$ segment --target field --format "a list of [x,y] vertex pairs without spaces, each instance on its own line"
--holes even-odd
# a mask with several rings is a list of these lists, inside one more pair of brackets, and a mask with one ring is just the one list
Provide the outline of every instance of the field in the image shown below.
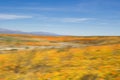
[[82,36],[40,36],[12,34],[0,34],[0,80],[120,80],[120,36],[86,36],[88,37]]

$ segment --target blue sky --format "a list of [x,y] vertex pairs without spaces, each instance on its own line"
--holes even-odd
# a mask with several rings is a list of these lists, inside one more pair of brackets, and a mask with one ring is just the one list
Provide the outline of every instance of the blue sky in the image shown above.
[[0,0],[0,28],[4,28],[9,29],[26,31],[30,32],[31,31],[38,31],[51,32],[59,34],[70,35],[78,35],[82,36],[87,35],[120,35],[120,0]]

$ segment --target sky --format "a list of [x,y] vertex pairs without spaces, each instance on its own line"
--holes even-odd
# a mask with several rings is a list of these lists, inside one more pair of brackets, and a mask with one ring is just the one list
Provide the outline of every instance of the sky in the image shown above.
[[15,30],[28,31],[26,32],[37,31],[50,32],[59,34],[64,35],[68,35],[87,36],[92,36],[97,35],[102,36],[111,35],[115,35],[120,36],[120,0],[0,0],[0,28],[10,29]]

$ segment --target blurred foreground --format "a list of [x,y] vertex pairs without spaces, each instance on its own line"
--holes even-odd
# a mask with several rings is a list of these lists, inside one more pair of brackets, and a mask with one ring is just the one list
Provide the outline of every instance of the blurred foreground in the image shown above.
[[105,37],[86,37],[62,36],[57,37],[59,36],[54,37],[50,36],[42,36],[22,35],[15,35],[4,34],[0,35],[0,80],[120,80],[120,38],[119,36]]

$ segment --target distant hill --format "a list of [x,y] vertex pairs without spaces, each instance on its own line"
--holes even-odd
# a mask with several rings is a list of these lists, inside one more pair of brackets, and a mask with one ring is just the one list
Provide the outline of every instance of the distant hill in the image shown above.
[[17,30],[12,30],[1,28],[0,29],[0,34],[28,34],[37,35],[50,36],[60,36],[58,34],[47,32],[40,32],[42,31],[38,32],[25,32]]

